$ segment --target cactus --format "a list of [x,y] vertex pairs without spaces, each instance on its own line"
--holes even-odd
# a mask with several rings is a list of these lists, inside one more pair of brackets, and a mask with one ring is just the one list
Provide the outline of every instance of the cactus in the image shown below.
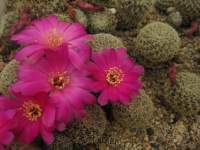
[[17,80],[17,71],[19,63],[18,61],[14,60],[13,60],[9,62],[4,68],[0,74],[0,92],[4,95],[9,95],[9,92],[8,87]]
[[115,30],[117,24],[116,11],[115,9],[107,9],[102,12],[98,12],[89,14],[89,22],[90,26],[89,27],[89,31],[93,33],[104,32],[111,32]]
[[156,0],[155,5],[155,6],[158,10],[166,12],[169,7],[174,7],[174,4],[176,0]]
[[171,106],[176,111],[185,116],[190,116],[195,115],[200,112],[200,91],[199,93],[200,85],[200,77],[197,75],[193,73],[189,72],[178,72],[176,78],[176,85],[174,89],[172,87],[170,91],[166,91],[165,98],[166,96],[166,100]]
[[50,0],[52,1],[46,0],[9,0],[8,5],[8,10],[13,10],[11,11],[19,12],[24,8],[30,8],[30,12],[33,17],[40,17],[45,16],[52,13],[56,12],[57,13],[64,11],[65,8],[64,8],[67,2],[64,0]]
[[112,110],[113,115],[116,121],[120,123],[122,126],[130,128],[145,128],[150,126],[150,122],[153,117],[154,109],[155,109],[153,104],[151,100],[144,90],[141,90],[140,96],[134,100],[133,101],[129,106],[126,106],[118,104],[113,105]]
[[195,121],[190,127],[190,137],[191,135],[190,143],[191,141],[194,142],[194,145],[197,147],[193,149],[195,150],[198,149],[200,144],[200,117],[197,117],[196,123]]
[[7,35],[10,31],[12,26],[19,18],[19,13],[13,11],[9,11],[11,12],[8,12],[3,15],[2,16],[1,20],[0,21],[0,36]]
[[65,131],[60,133],[56,135],[54,143],[49,147],[56,147],[62,149],[65,145],[69,145],[72,143],[80,144],[85,145],[97,142],[101,137],[103,134],[105,130],[107,125],[107,121],[105,115],[103,111],[99,106],[95,105],[91,106],[89,106],[86,108],[87,114],[85,118],[84,118],[80,121],[72,123]]
[[183,19],[180,13],[178,12],[172,12],[168,15],[167,19],[168,23],[173,26],[173,27],[178,28],[180,27],[183,21]]
[[129,131],[131,130],[127,130],[123,128],[118,124],[114,122],[112,122],[108,127],[105,132],[105,133],[102,137],[97,144],[98,144],[98,147],[102,150],[144,150],[149,148],[149,144],[145,141],[143,139],[145,135],[144,134],[140,134],[140,136],[134,135],[136,134]]
[[113,34],[98,33],[100,34],[94,34],[93,38],[94,38],[90,43],[91,46],[93,50],[98,51],[99,51],[106,48],[120,48],[125,47],[121,39],[112,35]]
[[79,9],[75,9],[76,11],[76,17],[75,17],[77,21],[84,25],[86,28],[88,25],[88,18],[86,14],[82,11]]
[[123,29],[129,29],[136,28],[138,24],[143,18],[145,16],[152,5],[152,0],[112,0],[113,2],[114,7],[117,9],[118,23],[118,28]]
[[[88,19],[84,12],[79,9],[75,9],[76,13],[75,17],[76,21],[80,22],[80,23],[86,27],[87,27],[88,23]],[[55,16],[57,16],[59,20],[67,22],[73,22],[73,21],[69,16],[67,13],[55,13]]]
[[181,43],[181,41],[178,34],[172,27],[167,24],[159,22],[154,22],[147,25],[143,28],[140,31],[138,37],[137,35],[136,43],[136,47],[139,54],[140,55],[143,57],[144,57],[144,62],[151,63],[157,65],[161,63],[167,62],[173,58],[178,54]]
[[198,0],[175,0],[175,7],[181,14],[182,15],[184,16],[182,17],[188,17],[192,19],[193,18],[195,18],[200,17],[200,1]]

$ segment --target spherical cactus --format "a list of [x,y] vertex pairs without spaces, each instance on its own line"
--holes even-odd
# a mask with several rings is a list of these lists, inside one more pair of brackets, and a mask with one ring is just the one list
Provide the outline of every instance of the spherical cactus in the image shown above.
[[[87,27],[88,23],[88,19],[84,12],[78,9],[75,9],[76,13],[75,18],[77,22],[79,22],[86,27]],[[60,13],[54,13],[56,14],[53,14],[57,16],[59,20],[67,22],[73,22],[73,21],[69,16],[67,13],[62,13],[64,12]]]
[[100,34],[95,34],[93,35],[93,39],[90,43],[91,46],[94,51],[99,51],[106,48],[123,48],[125,47],[121,39],[117,37],[112,35],[113,34],[98,33]]
[[58,18],[59,21],[72,22],[72,21],[68,15],[66,14],[68,13],[55,13],[57,14],[53,14]]
[[73,147],[73,143],[71,143],[70,139],[67,138],[68,135],[67,135],[63,133],[56,132],[54,136],[55,137],[54,142],[50,145],[48,147],[49,150],[71,150],[75,149]]
[[99,4],[97,5],[102,4],[110,3],[112,1],[110,0],[84,0],[84,1],[94,4]]
[[88,26],[88,18],[86,14],[82,11],[79,9],[75,9],[76,11],[76,16],[75,16],[77,21],[79,22],[86,27]]
[[18,65],[19,65],[18,61],[14,60],[13,60],[9,62],[4,68],[0,74],[0,92],[4,95],[9,95],[9,92],[8,87],[17,80],[17,73]]
[[177,28],[181,26],[183,19],[180,13],[178,12],[173,12],[169,14],[167,18],[168,23],[174,27]]
[[174,0],[175,2],[175,6],[178,11],[185,17],[193,18],[200,17],[200,1],[198,0]]
[[172,88],[171,91],[166,91],[166,100],[171,106],[176,111],[185,116],[191,116],[196,114],[200,112],[200,91],[199,93],[200,85],[200,77],[197,75],[193,73],[187,72],[181,72],[177,74],[176,79],[176,84],[175,88]]
[[29,8],[31,16],[36,17],[40,17],[48,15],[52,13],[56,13],[61,12],[65,10],[66,0],[50,0],[52,1],[46,0],[9,0],[8,3],[8,10],[11,10],[16,12],[20,12],[22,9],[23,8]]
[[5,0],[1,0],[0,3],[1,3],[0,8],[0,18],[1,20],[1,16],[5,13],[6,9],[6,7],[7,1]]
[[190,135],[192,140],[191,141],[195,143],[196,147],[195,149],[194,147],[194,150],[198,149],[200,144],[200,118],[198,115],[196,122],[193,123],[190,127]]
[[117,24],[116,11],[114,8],[112,9],[106,9],[106,10],[102,12],[90,13],[89,16],[89,31],[93,33],[104,32],[111,32],[115,30]]
[[169,7],[173,7],[174,5],[175,0],[156,0],[155,5],[156,8],[161,11],[165,11],[166,12]]
[[107,121],[105,115],[103,111],[100,107],[96,105],[91,105],[93,106],[88,106],[86,109],[87,113],[86,117],[81,120],[82,121],[72,123],[65,131],[58,134],[56,136],[54,143],[55,143],[59,142],[61,147],[60,146],[60,150],[63,145],[73,143],[85,145],[97,142],[98,140],[103,134],[105,130],[107,125]]
[[7,35],[10,31],[12,26],[19,18],[19,13],[12,11],[9,12],[4,14],[0,20],[0,36]]
[[167,24],[159,22],[154,22],[147,25],[142,29],[140,31],[138,37],[137,35],[136,43],[136,47],[139,54],[140,55],[145,58],[143,59],[153,64],[158,64],[166,62],[170,60],[176,56],[178,54],[181,43],[181,41],[177,32],[172,27]]
[[119,105],[121,104],[116,104],[112,106],[112,112],[115,119],[118,122],[123,126],[130,128],[145,128],[150,126],[150,121],[153,117],[154,109],[155,109],[153,103],[150,98],[145,92],[144,90],[141,90],[140,96],[134,100],[133,101],[129,106]]
[[109,125],[105,132],[105,133],[99,141],[98,144],[99,149],[102,150],[146,150],[150,148],[148,142],[142,139],[144,139],[145,135],[141,133],[140,136],[135,135],[135,133],[131,132],[130,131],[130,130],[125,129],[118,124],[114,123],[113,123]]
[[112,0],[114,4],[114,6],[117,10],[118,22],[118,28],[123,29],[129,29],[137,27],[138,24],[143,18],[145,16],[152,5],[152,0]]

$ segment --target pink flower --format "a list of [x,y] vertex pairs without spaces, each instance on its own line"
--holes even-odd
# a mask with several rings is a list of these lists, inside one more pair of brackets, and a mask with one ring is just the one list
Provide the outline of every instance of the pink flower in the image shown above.
[[143,84],[142,83],[139,78],[143,73],[144,71],[142,66],[137,65],[127,56],[126,51],[126,50],[122,48],[117,50],[113,49],[106,49],[101,52],[94,52],[92,56],[92,59],[93,63],[92,63],[88,66],[89,70],[91,73],[94,80],[94,87],[93,87],[95,92],[100,92],[100,97],[99,95],[98,102],[102,105],[106,105],[109,101],[112,103],[116,103],[120,102],[123,104],[129,104],[132,98],[133,97],[139,94],[139,90],[141,89]]
[[34,95],[39,92],[44,92],[49,93],[50,97],[52,97],[57,104],[58,110],[57,121],[67,123],[73,119],[81,118],[85,113],[83,108],[85,104],[91,104],[95,102],[95,97],[88,91],[91,84],[91,80],[87,77],[88,73],[83,70],[79,70],[74,67],[69,61],[67,51],[59,51],[56,53],[49,52],[46,56],[39,60],[36,64],[32,65],[22,64],[19,68],[19,81],[15,83],[12,87],[12,91],[15,93],[20,93],[23,95]]
[[[12,120],[15,114],[12,110],[7,110],[9,111],[0,111],[0,150],[3,150],[3,145],[7,145],[11,143],[14,138],[14,134],[11,131],[12,127],[13,129],[13,124],[10,124],[9,120],[10,122],[11,118]],[[5,98],[4,97],[0,97],[0,102],[3,98],[4,101]]]
[[1,98],[0,103],[0,110],[3,112],[9,112],[15,114],[9,124],[13,124],[15,126],[13,130],[15,134],[17,139],[22,143],[27,144],[31,143],[39,134],[41,134],[45,142],[48,144],[52,143],[53,139],[52,130],[54,129],[55,125],[55,121],[56,109],[53,102],[52,101],[48,96],[49,95],[41,93],[31,97],[26,97],[19,95],[17,95],[16,99],[12,100],[5,98]]
[[86,42],[91,39],[91,36],[86,33],[85,29],[81,24],[77,23],[67,23],[62,21],[58,21],[56,17],[54,16],[48,16],[50,17],[43,18],[35,21],[28,27],[20,33],[17,34],[12,37],[12,41],[13,40],[20,44],[26,46],[20,50],[16,55],[16,59],[21,61],[25,60],[36,61],[43,55],[44,55],[45,51],[57,51],[61,45],[68,45],[69,47],[69,52],[70,58],[75,59],[79,58],[80,56],[76,53],[80,51],[81,52],[83,58],[83,54],[87,54],[84,58],[88,57],[89,51],[89,47]]

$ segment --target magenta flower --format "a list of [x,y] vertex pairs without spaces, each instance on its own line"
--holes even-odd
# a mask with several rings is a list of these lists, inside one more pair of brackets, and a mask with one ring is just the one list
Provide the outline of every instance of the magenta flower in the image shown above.
[[57,104],[58,110],[57,121],[63,123],[67,123],[73,119],[79,118],[83,116],[85,112],[83,108],[85,104],[91,104],[95,102],[95,97],[88,91],[91,84],[91,80],[87,76],[88,74],[83,70],[79,70],[74,67],[69,61],[67,51],[59,51],[56,53],[49,52],[46,56],[39,60],[36,64],[32,65],[22,64],[19,68],[19,81],[14,84],[11,89],[15,93],[20,93],[23,95],[34,95],[39,92],[44,92],[49,93],[50,97],[52,97]]
[[135,64],[127,55],[125,49],[121,48],[121,49],[114,50],[116,49],[106,49],[100,52],[94,52],[92,56],[92,59],[93,63],[92,63],[88,66],[89,70],[91,73],[94,80],[94,87],[93,87],[95,92],[101,92],[98,101],[101,105],[106,105],[108,102],[115,103],[121,102],[123,104],[129,104],[132,98],[133,97],[139,94],[139,90],[141,89],[143,84],[142,83],[139,78],[143,73],[144,71],[143,67]]
[[54,16],[51,16],[44,18],[34,21],[31,25],[21,32],[16,35],[13,36],[12,39],[13,40],[20,44],[26,46],[20,50],[16,55],[16,59],[21,61],[29,59],[30,60],[35,62],[36,61],[43,55],[44,55],[45,51],[57,51],[63,44],[68,46],[69,48],[69,54],[71,59],[77,59],[77,61],[80,56],[77,53],[77,51],[81,53],[81,57],[83,58],[83,56],[88,57],[89,53],[89,46],[87,45],[87,41],[91,39],[91,36],[86,33],[85,29],[81,24],[77,23],[67,23],[62,21],[58,21],[56,17]]
[[18,95],[15,100],[11,100],[4,98],[3,97],[0,101],[0,110],[6,112],[12,112],[14,115],[13,119],[9,122],[15,126],[13,130],[15,134],[17,139],[22,143],[27,144],[31,143],[40,133],[47,144],[51,144],[53,140],[53,136],[52,132],[55,127],[55,122],[56,110],[54,104],[47,94],[43,94],[41,93],[39,94],[38,94],[33,97],[26,97]]
[[[7,110],[9,111],[1,111],[0,114],[0,150],[3,150],[3,145],[7,145],[11,143],[14,138],[14,134],[11,131],[12,128],[14,127],[13,124],[10,124],[10,120],[13,119],[13,118],[15,114],[12,110]],[[5,98],[4,97],[0,97],[0,102],[3,98],[4,101]]]

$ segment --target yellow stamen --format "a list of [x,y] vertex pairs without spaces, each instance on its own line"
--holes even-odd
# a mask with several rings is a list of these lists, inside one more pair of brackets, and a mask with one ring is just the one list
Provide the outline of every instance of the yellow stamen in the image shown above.
[[24,116],[29,120],[33,122],[38,120],[41,116],[42,114],[42,110],[40,106],[41,105],[36,104],[31,101],[27,101],[29,102],[24,102],[22,106],[22,109],[24,113]]
[[114,67],[110,68],[110,69],[106,71],[106,79],[109,84],[113,86],[117,86],[118,85],[123,81],[124,75],[122,71],[122,70],[117,67]]
[[60,90],[64,89],[67,84],[69,84],[70,80],[69,75],[68,76],[67,72],[56,72],[58,73],[54,73],[50,75],[49,81],[50,83],[55,89]]
[[46,43],[49,48],[56,48],[62,44],[64,40],[64,37],[60,34],[57,32],[56,28],[54,28],[49,32],[47,33],[46,38]]

